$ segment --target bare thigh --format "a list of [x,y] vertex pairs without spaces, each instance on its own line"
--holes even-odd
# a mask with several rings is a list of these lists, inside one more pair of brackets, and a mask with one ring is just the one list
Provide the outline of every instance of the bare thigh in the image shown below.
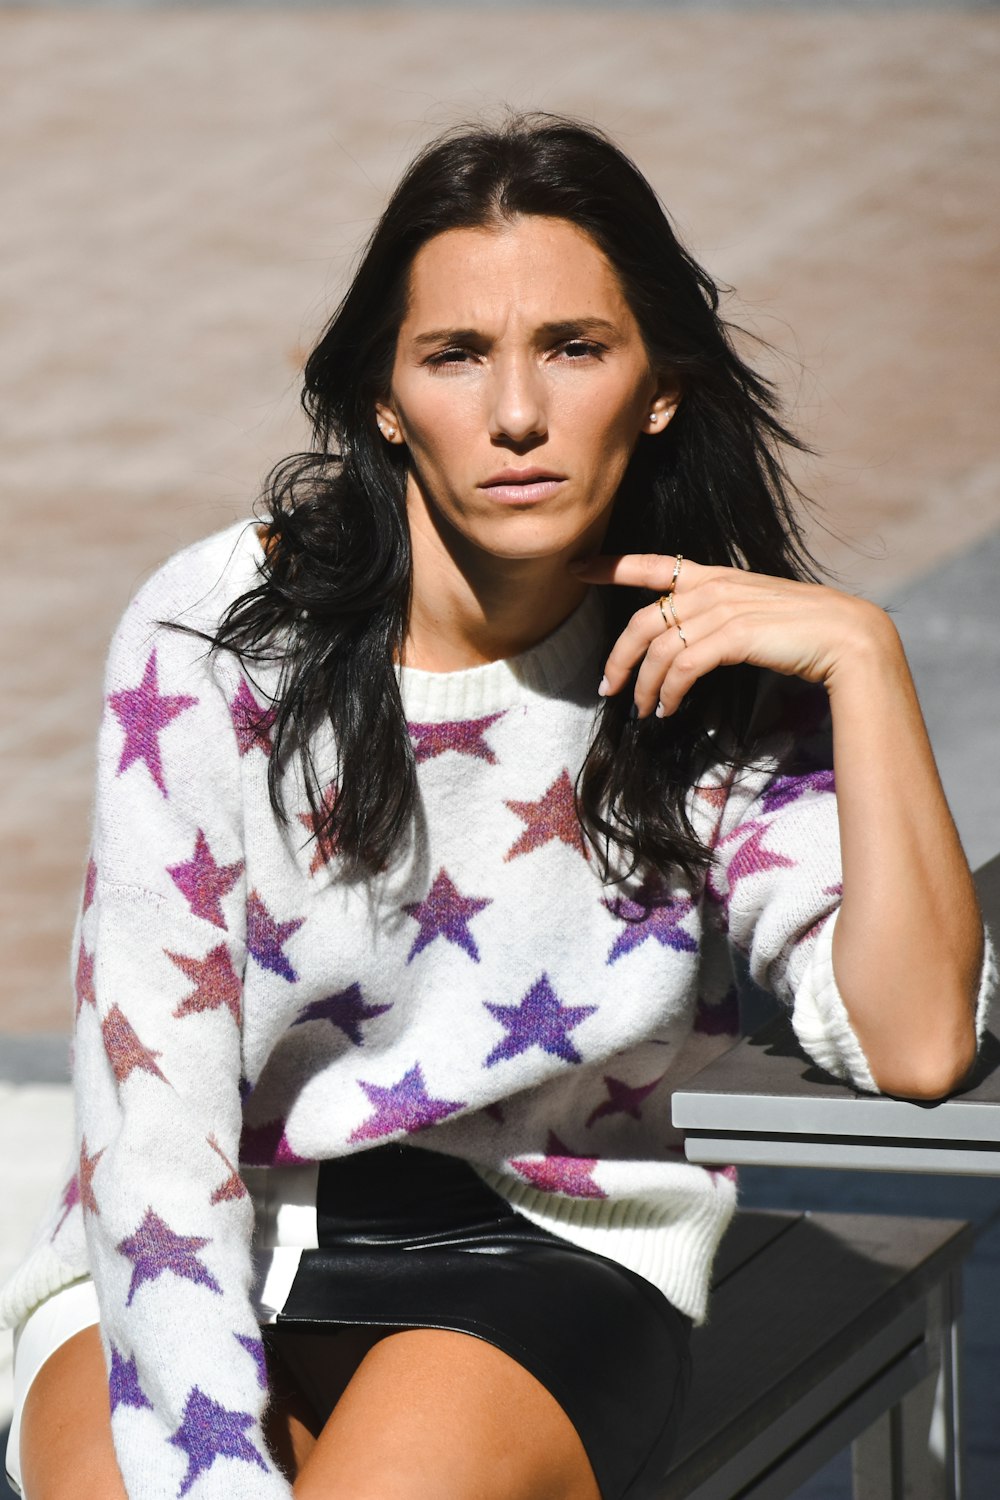
[[297,1500],[600,1500],[600,1493],[580,1437],[557,1401],[539,1381],[506,1353],[470,1334],[434,1329],[402,1330],[380,1338],[360,1362],[298,1474],[294,1487]]
[[20,1449],[23,1486],[27,1500],[68,1500],[72,1496],[100,1496],[102,1500],[127,1500],[112,1444],[107,1373],[97,1325],[91,1325],[72,1336],[46,1360],[28,1390],[22,1415]]

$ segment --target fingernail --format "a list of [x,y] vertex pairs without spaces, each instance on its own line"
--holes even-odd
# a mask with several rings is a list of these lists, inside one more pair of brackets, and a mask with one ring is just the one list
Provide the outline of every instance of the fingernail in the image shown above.
[[665,718],[666,712],[664,705],[660,702],[658,702],[655,711],[655,716],[658,718]]
[[633,701],[630,708],[629,715],[629,721],[636,721],[639,716],[639,709],[637,703]]
[[597,690],[598,696],[606,697],[610,691],[610,684],[605,674],[602,677]]

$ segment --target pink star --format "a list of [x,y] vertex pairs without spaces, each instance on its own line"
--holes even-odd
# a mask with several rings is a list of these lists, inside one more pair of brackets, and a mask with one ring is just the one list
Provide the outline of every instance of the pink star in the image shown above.
[[233,968],[230,954],[226,944],[219,944],[202,959],[188,957],[164,950],[167,956],[196,987],[172,1012],[176,1018],[225,1006],[231,1013],[237,1025],[241,1024],[241,982]]
[[63,1212],[51,1235],[51,1240],[56,1237],[70,1213],[80,1202],[80,1194],[78,1177],[75,1173],[69,1180],[64,1188],[61,1203]]
[[198,699],[189,695],[160,695],[158,688],[156,648],[149,655],[141,683],[135,688],[119,691],[109,695],[108,702],[126,735],[116,774],[120,775],[138,760],[145,764],[154,782],[165,798],[168,794],[163,774],[159,736],[182,712],[197,704]]
[[115,1004],[102,1021],[102,1033],[104,1046],[118,1083],[124,1082],[135,1070],[143,1071],[167,1081],[154,1060],[161,1054],[144,1046],[123,1012]]
[[327,821],[334,808],[338,792],[337,783],[331,783],[323,792],[321,812],[317,815],[311,812],[298,814],[299,821],[305,826],[311,837],[315,838],[316,844],[310,865],[309,875],[314,875],[333,860],[337,852],[337,835],[329,831]]
[[209,1135],[206,1142],[220,1158],[230,1174],[223,1183],[213,1191],[210,1201],[212,1205],[225,1201],[236,1201],[247,1196],[247,1189],[240,1174],[218,1144],[213,1134]]
[[273,747],[269,733],[277,719],[274,707],[265,709],[255,698],[245,679],[241,678],[237,694],[228,705],[241,758],[255,749],[259,749],[265,756],[270,756]]
[[574,1156],[554,1132],[550,1131],[546,1146],[546,1155],[540,1160],[525,1158],[512,1160],[510,1164],[515,1171],[541,1191],[579,1198],[603,1199],[608,1196],[593,1180],[593,1173],[600,1159]]
[[587,1127],[592,1126],[599,1118],[619,1113],[624,1113],[637,1120],[641,1119],[641,1104],[658,1086],[666,1075],[665,1072],[645,1085],[632,1086],[609,1075],[605,1075],[603,1080],[608,1089],[608,1097],[592,1111],[586,1122]]
[[497,763],[497,757],[485,738],[486,731],[504,715],[505,710],[478,719],[428,723],[409,722],[407,727],[413,743],[415,762],[420,764],[450,751],[483,760],[492,765]]
[[295,918],[279,924],[273,918],[259,894],[254,889],[247,899],[247,950],[260,966],[292,982],[297,982],[298,976],[282,949],[285,942],[302,927],[306,918]]
[[535,802],[507,800],[505,805],[525,822],[526,826],[517,840],[504,857],[506,861],[539,848],[556,838],[581,853],[586,860],[589,856],[576,811],[574,789],[568,770],[564,769],[543,795]]
[[244,868],[243,860],[224,866],[217,865],[203,831],[198,828],[192,857],[187,861],[167,868],[167,872],[186,899],[192,913],[225,930],[227,926],[221,907],[221,899],[234,888]]
[[606,962],[610,964],[652,938],[662,946],[681,952],[698,952],[698,943],[681,925],[695,907],[690,897],[664,901],[660,895],[652,892],[644,885],[636,902],[621,895],[611,900],[603,897],[602,903],[609,913],[626,924],[612,946]]
[[94,985],[94,974],[95,958],[93,954],[88,954],[85,945],[81,939],[75,977],[76,1013],[78,1017],[84,1003],[88,1003],[96,1008],[96,995]]
[[475,962],[479,962],[479,951],[468,925],[471,919],[491,904],[491,898],[477,898],[462,896],[443,867],[438,873],[429,892],[423,901],[404,904],[402,910],[419,923],[419,930],[414,940],[407,959],[408,963],[437,937],[442,937],[468,954]]
[[244,1164],[258,1166],[304,1165],[308,1163],[308,1158],[301,1157],[290,1147],[285,1130],[285,1121],[279,1117],[257,1126],[243,1125],[239,1155]]
[[92,1183],[97,1164],[104,1153],[105,1148],[91,1156],[88,1154],[86,1138],[84,1135],[81,1145],[78,1179],[80,1201],[84,1212],[89,1211],[98,1216],[99,1211]]
[[385,1088],[359,1079],[359,1084],[376,1112],[350,1134],[349,1141],[375,1139],[401,1131],[410,1133],[424,1129],[441,1119],[465,1107],[465,1102],[434,1098],[428,1094],[420,1065],[416,1063],[397,1083]]
[[[795,868],[795,862],[780,853],[764,849],[762,843],[769,830],[769,824],[751,823],[748,828],[744,825],[734,831],[721,845],[720,864],[710,868],[708,882],[712,895],[727,908],[731,901],[736,887],[740,880],[778,868]],[[726,856],[725,848],[740,840],[734,854]],[[723,891],[720,876],[725,878],[727,889]]]
[[86,872],[82,905],[82,912],[86,912],[92,903],[96,889],[97,869],[94,859],[89,858]]

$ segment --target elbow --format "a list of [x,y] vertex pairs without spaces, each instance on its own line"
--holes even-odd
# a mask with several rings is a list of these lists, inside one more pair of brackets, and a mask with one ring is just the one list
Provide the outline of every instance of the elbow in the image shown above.
[[881,1093],[921,1103],[940,1102],[959,1090],[968,1080],[976,1061],[978,1043],[971,1026],[968,1033],[951,1043],[918,1054],[905,1056],[897,1055],[878,1066],[871,1066],[872,1077]]

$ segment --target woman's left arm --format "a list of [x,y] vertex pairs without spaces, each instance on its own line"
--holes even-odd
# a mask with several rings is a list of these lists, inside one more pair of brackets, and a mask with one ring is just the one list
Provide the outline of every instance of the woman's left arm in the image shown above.
[[[625,689],[638,665],[634,694],[638,714],[670,715],[696,680],[718,666],[748,663],[825,686],[830,701],[843,872],[843,895],[833,940],[833,965],[838,988],[879,1089],[889,1093],[923,1099],[939,1098],[955,1089],[969,1072],[976,1052],[975,1008],[983,962],[983,932],[972,877],[946,802],[898,632],[884,610],[831,588],[683,560],[671,599],[638,609],[610,653],[600,691],[611,694]],[[594,558],[573,571],[587,580],[668,592],[677,559],[656,554]]]

